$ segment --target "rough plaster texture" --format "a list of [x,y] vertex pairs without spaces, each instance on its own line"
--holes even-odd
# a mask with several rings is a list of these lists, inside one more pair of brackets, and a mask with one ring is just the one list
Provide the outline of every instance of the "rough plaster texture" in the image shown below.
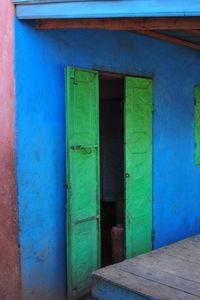
[[16,187],[15,164],[15,146],[14,123],[15,108],[14,107],[14,81],[13,58],[14,49],[13,48],[13,31],[14,7],[10,0],[1,0],[0,3],[0,299],[5,300],[16,300],[21,299],[20,294],[20,274],[18,248],[18,238],[16,196]]
[[200,85],[200,52],[187,48],[142,36],[131,32],[98,30],[36,30],[33,22],[22,22],[16,21],[16,50],[15,55],[16,65],[17,147],[17,169],[19,204],[20,226],[21,264],[22,269],[24,294],[28,300],[37,299],[60,300],[65,298],[66,287],[65,222],[66,213],[65,208],[65,103],[64,80],[64,66],[72,66],[103,70],[153,78],[154,86],[153,100],[155,107],[153,118],[153,224],[155,232],[154,249],[200,232],[200,191],[199,187],[200,173],[200,166],[194,165],[194,85]]

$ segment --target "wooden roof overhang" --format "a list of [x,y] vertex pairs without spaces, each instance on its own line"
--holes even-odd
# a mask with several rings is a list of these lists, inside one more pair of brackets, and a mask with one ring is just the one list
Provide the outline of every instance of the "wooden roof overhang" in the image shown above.
[[75,0],[13,0],[16,5],[16,16],[20,19],[33,19],[37,20],[37,29],[76,28],[89,28],[113,30],[125,30],[132,31],[152,37],[195,49],[200,50],[200,1],[191,1],[190,5],[187,0],[164,0],[148,0],[148,5],[146,0],[95,0],[83,1]]

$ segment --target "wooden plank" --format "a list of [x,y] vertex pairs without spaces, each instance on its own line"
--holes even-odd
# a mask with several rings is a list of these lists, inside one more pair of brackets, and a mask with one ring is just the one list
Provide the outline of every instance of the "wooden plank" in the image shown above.
[[127,260],[119,264],[113,265],[113,268],[115,268],[146,279],[165,285],[169,287],[189,293],[200,297],[200,284],[180,277],[176,275],[166,272],[158,266],[155,263],[154,265],[149,267],[145,263],[141,262],[140,263],[132,261]]
[[183,31],[188,34],[193,36],[200,37],[200,30],[190,29],[184,29]]
[[164,300],[195,300],[199,299],[199,297],[186,292],[171,288],[167,286],[129,273],[112,267],[106,267],[108,268],[101,269],[93,273],[93,278],[97,280],[103,280],[110,283],[114,285],[120,286],[130,291],[134,292],[136,291],[141,294],[148,297],[148,296]]
[[198,246],[193,244],[190,242],[189,242],[185,244],[181,243],[182,244],[177,243],[170,246],[164,247],[158,250],[158,251],[167,254],[165,255],[176,257],[185,261],[191,262],[196,264],[200,264],[199,254],[200,244]]
[[115,73],[110,72],[98,71],[99,73],[100,78],[105,80],[118,79],[122,79],[126,76],[125,74]]
[[189,238],[187,238],[183,240],[181,240],[177,242],[163,247],[158,250],[165,248],[169,248],[170,246],[170,248],[175,247],[181,245],[185,245],[187,247],[193,244],[193,246],[194,244],[196,248],[197,245],[200,245],[200,234],[198,235],[196,235]]
[[[132,76],[132,74],[120,73],[115,73],[104,71],[98,70],[98,68],[95,69],[99,72],[99,77],[100,75],[101,79],[106,80],[118,79],[122,79],[128,76]],[[148,77],[141,76],[139,77],[137,78],[146,78]]]
[[111,1],[88,1],[55,3],[49,2],[51,3],[46,2],[46,4],[30,4],[17,5],[16,10],[16,14],[17,18],[22,19],[32,19],[67,18],[86,18],[133,17],[164,17],[183,16],[181,17],[190,16],[200,16],[200,1],[191,1],[189,6],[187,0],[183,0],[178,2],[173,0],[169,0],[165,1],[161,0],[149,0],[147,5],[147,0],[136,0],[132,1],[128,0]]
[[183,46],[185,46],[193,49],[200,50],[200,45],[190,42],[186,41],[176,38],[165,35],[154,31],[149,31],[145,30],[147,31],[135,31],[138,33],[154,38],[166,41],[167,42],[173,43],[176,44]]
[[143,18],[134,18],[93,18],[63,19],[46,19],[37,21],[37,29],[45,29],[68,28],[94,28],[116,30],[161,30],[165,29],[172,30],[172,29],[188,31],[192,29],[200,29],[200,17],[161,17],[153,18],[149,17]]
[[183,249],[177,248],[178,249],[171,248],[173,249],[170,249],[165,253],[165,249],[162,249],[159,251],[164,253],[170,257],[171,256],[176,257],[183,260],[187,262],[187,261],[193,263],[198,264],[200,265],[199,253],[199,249],[196,249],[195,253],[194,251],[193,253],[190,249],[182,248]]
[[157,251],[163,249],[165,249],[177,247],[181,247],[183,246],[189,249],[190,248],[196,249],[194,248],[199,247],[200,247],[200,235],[196,235],[189,238],[185,239],[169,245],[163,247],[157,250],[154,251]]
[[199,257],[200,239],[200,235],[198,235],[193,237],[159,249],[150,252],[111,266],[97,271],[93,275],[96,280],[103,280],[111,284],[119,286],[123,289],[128,290],[146,295],[146,297],[154,297],[160,299],[170,300],[183,299],[200,299],[200,262]]
[[177,276],[181,276],[182,278],[190,280],[197,283],[200,283],[200,265],[195,263],[187,262],[183,260],[176,257],[169,256],[161,252],[151,251],[153,252],[146,253],[145,255],[141,255],[129,260],[130,262],[132,261],[135,263],[146,263],[144,264],[148,267],[152,267],[154,265],[159,265],[160,269],[171,274],[173,274]]

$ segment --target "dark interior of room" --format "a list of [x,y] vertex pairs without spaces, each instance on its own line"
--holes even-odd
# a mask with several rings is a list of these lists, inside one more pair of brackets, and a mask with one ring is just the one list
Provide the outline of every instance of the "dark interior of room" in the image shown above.
[[100,79],[99,87],[100,111],[100,173],[101,185],[100,189],[101,193],[101,257],[102,267],[113,263],[114,261],[112,247],[113,249],[113,238],[111,232],[112,227],[121,224],[123,227],[124,221],[124,207],[123,203],[124,195],[124,130],[123,126],[124,120],[123,106],[124,92],[124,80],[120,78],[107,78]]

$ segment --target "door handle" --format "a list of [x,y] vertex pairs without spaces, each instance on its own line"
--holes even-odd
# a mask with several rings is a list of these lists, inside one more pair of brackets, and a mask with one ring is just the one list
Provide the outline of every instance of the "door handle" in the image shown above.
[[71,149],[75,150],[89,148],[98,148],[98,145],[74,145],[70,147],[72,148]]
[[70,149],[77,150],[84,150],[85,153],[90,154],[92,153],[92,148],[98,148],[98,145],[74,145],[70,147],[72,148]]
[[78,220],[73,221],[74,224],[77,224],[89,221],[97,219],[98,219],[101,217],[98,215],[94,216],[92,216],[84,219]]
[[129,178],[130,176],[129,172],[128,174],[127,172],[125,175],[126,178]]

